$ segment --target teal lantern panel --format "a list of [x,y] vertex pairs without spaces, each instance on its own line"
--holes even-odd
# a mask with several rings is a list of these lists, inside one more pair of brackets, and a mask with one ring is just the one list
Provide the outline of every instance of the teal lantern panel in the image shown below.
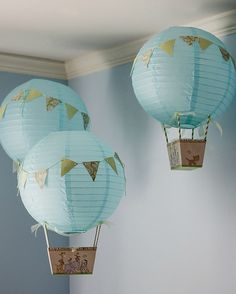
[[50,133],[54,131],[75,130],[80,130],[89,129],[89,118],[87,110],[83,102],[77,93],[74,92],[71,88],[60,83],[41,79],[33,79],[17,87],[6,96],[0,108],[0,142],[7,153],[14,161],[22,161],[27,153],[38,141],[42,139]]
[[235,95],[236,89],[236,70],[234,60],[223,43],[215,36],[205,31],[196,28],[186,27],[172,27],[146,42],[139,52],[134,62],[132,72],[132,84],[137,98],[144,110],[165,125],[173,127],[179,127],[177,118],[180,117],[181,128],[195,128],[206,122],[209,116],[214,119],[225,110],[232,100]]
[[52,133],[35,145],[26,156],[24,161],[18,173],[18,185],[20,190],[20,194],[24,205],[32,217],[40,224],[46,224],[48,228],[60,234],[71,234],[84,232],[105,221],[114,211],[117,207],[124,192],[125,186],[124,166],[118,155],[92,133],[85,131],[63,131]]

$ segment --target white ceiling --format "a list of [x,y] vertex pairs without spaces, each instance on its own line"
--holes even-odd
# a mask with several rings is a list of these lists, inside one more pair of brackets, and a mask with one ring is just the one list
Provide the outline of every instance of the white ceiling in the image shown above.
[[60,60],[66,60],[74,58],[82,53],[117,46],[154,33],[172,25],[179,25],[188,23],[214,15],[221,12],[236,8],[236,4],[235,0],[115,0],[13,0],[0,0],[0,52]]

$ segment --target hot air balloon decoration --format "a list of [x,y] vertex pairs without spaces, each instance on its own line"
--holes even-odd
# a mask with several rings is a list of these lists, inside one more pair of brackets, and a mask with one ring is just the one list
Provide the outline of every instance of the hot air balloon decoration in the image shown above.
[[[33,218],[44,228],[50,261],[52,273],[57,274],[87,274],[92,273],[98,239],[100,232],[101,226],[114,211],[118,205],[123,194],[125,185],[124,167],[117,153],[113,152],[108,146],[90,132],[84,131],[64,131],[60,132],[53,132],[34,146],[27,154],[19,172],[19,186],[21,198],[25,207]],[[75,248],[56,248],[49,245],[47,230],[51,230],[59,234],[69,236],[79,233],[84,233],[97,226],[94,242],[92,247]]]
[[0,141],[4,150],[14,161],[20,163],[28,152],[38,141],[42,139],[50,133],[54,131],[86,130],[89,129],[89,118],[87,110],[83,102],[77,93],[76,93],[69,87],[60,83],[52,81],[40,79],[33,79],[18,86],[9,93],[4,100],[0,108]]
[[[162,123],[166,139],[170,161],[171,169],[191,169],[202,167],[204,154],[208,131],[209,124],[228,107],[235,95],[236,89],[236,66],[233,58],[228,51],[223,42],[213,35],[200,29],[188,27],[172,27],[147,41],[141,49],[135,59],[131,73],[134,92],[139,102],[146,112]],[[170,143],[168,136],[168,128],[178,128],[178,139]],[[204,127],[203,137],[196,136],[196,128]],[[183,138],[183,129],[191,130],[190,138]]]

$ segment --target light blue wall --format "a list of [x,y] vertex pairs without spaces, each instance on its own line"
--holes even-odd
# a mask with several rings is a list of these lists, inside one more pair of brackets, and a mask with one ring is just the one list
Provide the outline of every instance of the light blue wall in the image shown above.
[[[224,131],[222,138],[214,127],[210,128],[204,168],[190,172],[170,171],[164,137],[159,123],[147,115],[140,106],[134,96],[129,75],[132,64],[127,64],[86,76],[70,80],[69,85],[79,92],[87,105],[92,121],[92,131],[107,141],[120,155],[126,165],[127,183],[127,194],[111,219],[112,225],[103,229],[98,251],[94,275],[89,277],[71,277],[71,294],[141,294],[145,293],[172,294],[235,294],[236,288],[236,151],[236,142],[236,98],[224,115],[219,119]],[[81,237],[71,239],[72,244],[90,245],[93,231]],[[236,58],[236,35],[224,39]]]
[[[25,209],[21,201],[20,197],[17,197],[16,182],[16,175],[12,173],[12,162],[5,153],[0,146],[0,195],[1,199],[0,212],[0,259],[1,263],[0,270],[0,294],[11,294],[15,293],[20,294],[69,294],[69,282],[68,278],[62,277],[55,277],[51,276],[48,261],[45,241],[42,230],[39,230],[36,238],[31,234],[30,227],[35,222]],[[0,101],[14,88],[18,85],[34,77],[31,76],[2,72],[0,72]],[[68,239],[51,234],[52,245],[57,246],[63,246],[68,244]],[[64,84],[66,81],[59,80]]]

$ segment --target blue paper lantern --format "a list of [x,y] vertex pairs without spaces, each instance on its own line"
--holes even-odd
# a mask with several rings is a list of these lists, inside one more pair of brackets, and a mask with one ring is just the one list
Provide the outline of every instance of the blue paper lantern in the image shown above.
[[2,104],[0,110],[0,142],[7,153],[14,161],[22,161],[29,150],[40,140],[47,136],[50,132],[64,130],[83,130],[89,128],[89,118],[86,107],[80,97],[69,87],[59,83],[47,80],[37,79],[33,79],[17,87],[7,95]]
[[196,28],[186,27],[172,27],[149,40],[140,50],[134,62],[132,72],[132,81],[134,90],[137,98],[144,110],[165,125],[175,127],[179,127],[177,118],[180,117],[181,128],[194,128],[206,122],[209,116],[213,119],[225,110],[232,100],[235,95],[236,85],[236,73],[235,62],[223,43],[213,35],[205,31]]
[[35,145],[26,156],[21,169],[18,174],[18,180],[21,197],[25,207],[34,219],[41,224],[46,224],[48,228],[60,234],[69,234],[87,231],[107,219],[114,211],[118,205],[123,194],[125,186],[124,168],[119,156],[115,153],[104,143],[90,132],[82,131],[65,131],[52,133]]

